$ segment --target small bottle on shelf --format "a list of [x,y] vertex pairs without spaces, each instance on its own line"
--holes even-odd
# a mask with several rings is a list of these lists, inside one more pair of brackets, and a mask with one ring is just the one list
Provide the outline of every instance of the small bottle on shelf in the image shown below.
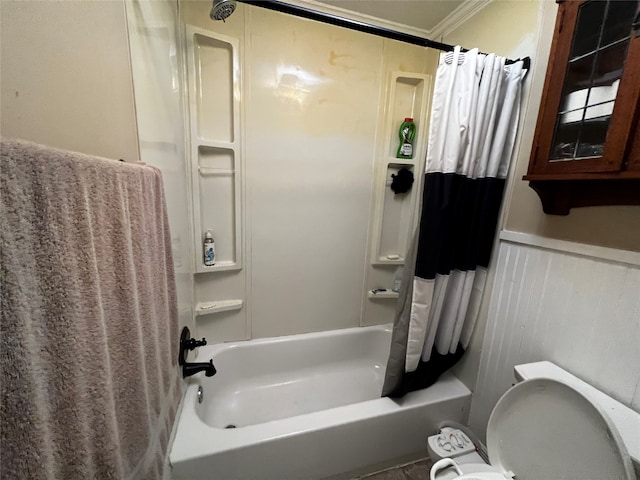
[[409,159],[413,158],[413,142],[416,132],[416,126],[412,118],[405,118],[403,123],[401,124],[399,132],[400,142],[397,153],[397,158],[402,158]]
[[403,275],[404,273],[404,268],[403,266],[399,266],[396,270],[393,277],[392,287],[392,291],[397,292],[399,292],[401,287]]
[[212,234],[211,230],[206,230],[205,236],[203,244],[204,256],[204,266],[215,266],[215,243]]

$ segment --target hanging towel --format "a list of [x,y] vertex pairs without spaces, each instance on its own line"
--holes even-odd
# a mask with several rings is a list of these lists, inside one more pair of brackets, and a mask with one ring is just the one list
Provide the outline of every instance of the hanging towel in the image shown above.
[[157,169],[48,148],[23,141],[2,140],[0,162],[0,321],[1,411],[0,478],[5,479],[161,479],[166,450],[181,391],[176,362],[178,337],[176,293],[167,214],[161,175]]

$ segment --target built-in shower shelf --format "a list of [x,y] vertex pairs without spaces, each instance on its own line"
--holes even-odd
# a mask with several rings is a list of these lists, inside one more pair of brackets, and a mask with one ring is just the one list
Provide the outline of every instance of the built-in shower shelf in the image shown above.
[[214,266],[209,266],[199,263],[196,266],[195,274],[204,273],[217,272],[222,271],[241,270],[243,266],[233,261],[217,261]]
[[197,316],[206,315],[228,311],[238,310],[242,309],[243,305],[243,300],[237,299],[231,300],[224,300],[198,303],[195,309],[195,313]]
[[404,159],[392,157],[389,157],[387,161],[388,165],[393,166],[399,166],[401,167],[412,166],[416,165],[416,159]]
[[206,176],[226,176],[231,177],[235,174],[235,170],[231,169],[213,168],[201,167],[201,165],[198,169],[200,174]]
[[404,265],[405,261],[404,258],[396,255],[385,255],[387,256],[382,256],[373,261],[372,265],[378,266],[385,265],[397,265],[399,266]]
[[369,299],[396,299],[399,297],[399,293],[388,289],[384,290],[370,290],[367,295]]

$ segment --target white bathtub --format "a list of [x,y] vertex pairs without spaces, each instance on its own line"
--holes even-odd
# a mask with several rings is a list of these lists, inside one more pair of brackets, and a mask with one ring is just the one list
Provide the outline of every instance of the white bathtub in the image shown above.
[[[451,374],[446,374],[431,388],[410,394],[398,401],[380,397],[391,334],[391,326],[375,326],[214,345],[200,348],[197,361],[213,360],[218,372],[216,376],[208,378],[201,373],[195,376],[186,392],[170,454],[174,479],[265,480],[321,479],[359,470],[395,459],[426,455],[426,437],[436,431],[436,424],[443,420],[466,421],[470,399],[470,391]],[[197,392],[200,385],[204,392],[202,404],[197,402]]]

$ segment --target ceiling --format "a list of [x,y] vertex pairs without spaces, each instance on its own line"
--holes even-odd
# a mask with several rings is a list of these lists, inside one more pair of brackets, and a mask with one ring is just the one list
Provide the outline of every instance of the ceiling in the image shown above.
[[439,23],[465,2],[465,0],[317,0],[318,2],[374,17],[392,22],[410,26],[428,32],[432,31]]

